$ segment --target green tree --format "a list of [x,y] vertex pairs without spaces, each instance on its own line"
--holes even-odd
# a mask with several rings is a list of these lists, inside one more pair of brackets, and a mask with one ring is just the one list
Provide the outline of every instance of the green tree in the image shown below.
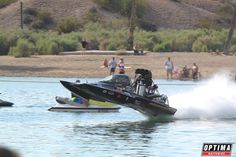
[[75,31],[77,31],[79,29],[80,25],[77,19],[73,17],[67,17],[63,18],[58,24],[57,27],[57,31],[60,33],[69,33]]

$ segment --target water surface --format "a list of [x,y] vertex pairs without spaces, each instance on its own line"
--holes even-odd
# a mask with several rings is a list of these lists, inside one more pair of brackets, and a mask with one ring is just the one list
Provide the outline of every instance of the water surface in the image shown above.
[[[0,145],[7,146],[16,150],[24,157],[75,157],[82,156],[86,157],[90,156],[95,157],[129,156],[152,157],[200,157],[202,146],[204,142],[236,142],[236,94],[236,85],[228,80],[214,79],[204,82],[190,82],[158,80],[160,93],[164,93],[168,95],[170,99],[170,105],[178,109],[175,117],[170,121],[151,120],[134,110],[124,107],[117,113],[80,113],[58,112],[49,112],[47,109],[56,104],[55,100],[55,96],[70,96],[70,94],[59,82],[60,79],[74,82],[77,78],[35,78],[13,77],[0,77],[0,98],[6,100],[16,103],[13,108],[0,108]],[[82,82],[92,82],[98,79],[82,79]],[[225,94],[217,94],[221,91],[216,88],[216,84],[223,90]],[[234,157],[236,151],[234,150]]]

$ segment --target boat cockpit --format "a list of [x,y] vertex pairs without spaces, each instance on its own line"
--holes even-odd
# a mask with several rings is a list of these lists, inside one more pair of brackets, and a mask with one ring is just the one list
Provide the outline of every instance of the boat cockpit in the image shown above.
[[110,84],[116,87],[124,88],[124,90],[127,86],[131,86],[131,81],[128,75],[122,74],[114,74],[116,75],[111,75],[107,77],[100,81],[98,82],[101,83]]

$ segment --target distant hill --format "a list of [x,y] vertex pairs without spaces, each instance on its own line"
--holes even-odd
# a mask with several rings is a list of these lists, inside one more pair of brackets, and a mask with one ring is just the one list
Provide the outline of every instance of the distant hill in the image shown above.
[[[202,25],[225,26],[229,24],[218,15],[219,8],[223,5],[223,0],[144,0],[147,4],[145,10],[144,20],[149,23],[154,25],[158,28],[166,28],[187,29],[201,27]],[[96,4],[91,0],[22,0],[24,8],[36,8],[39,10],[48,12],[52,15],[53,19],[57,22],[63,17],[72,16],[77,18],[81,20],[85,18],[91,9],[96,8],[103,20],[104,19],[109,20],[117,18],[121,18],[122,16],[116,13],[103,10]],[[1,9],[0,10],[0,26],[9,28],[15,28],[19,27],[20,23],[20,0],[16,1],[16,2]]]

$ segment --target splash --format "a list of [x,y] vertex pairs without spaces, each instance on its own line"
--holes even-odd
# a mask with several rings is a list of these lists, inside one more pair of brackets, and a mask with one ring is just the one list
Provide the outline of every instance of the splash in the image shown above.
[[189,119],[193,118],[202,119],[231,119],[236,118],[236,83],[228,78],[227,79],[227,74],[221,74],[216,75],[212,78],[204,83],[193,88],[191,91],[177,94],[172,96],[169,98],[173,105],[171,105],[179,110],[175,113],[175,118],[180,119]]

